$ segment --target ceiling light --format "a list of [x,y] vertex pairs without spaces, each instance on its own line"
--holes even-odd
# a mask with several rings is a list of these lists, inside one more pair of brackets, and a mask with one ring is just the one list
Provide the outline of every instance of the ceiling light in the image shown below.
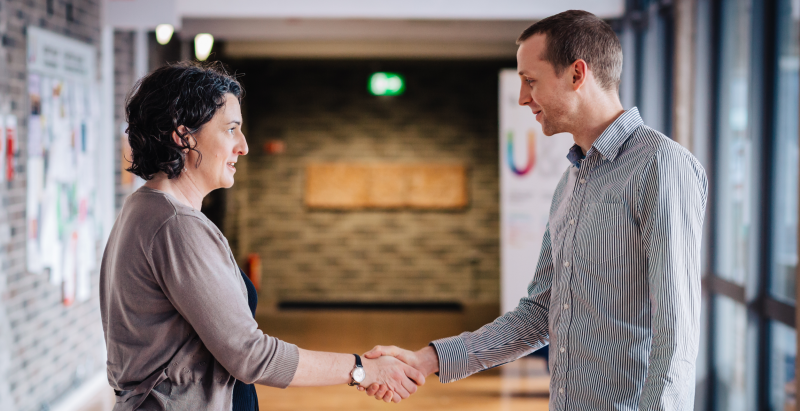
[[155,30],[157,42],[162,45],[168,44],[174,32],[174,27],[170,24],[158,24]]
[[196,59],[200,61],[205,61],[209,56],[213,47],[214,39],[212,35],[207,33],[196,34],[194,41]]

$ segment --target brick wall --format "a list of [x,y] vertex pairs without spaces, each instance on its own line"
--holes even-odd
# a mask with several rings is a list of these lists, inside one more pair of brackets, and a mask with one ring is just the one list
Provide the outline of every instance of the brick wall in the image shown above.
[[[239,260],[243,265],[247,253],[257,252],[263,260],[263,304],[288,301],[395,302],[459,302],[498,303],[499,297],[499,191],[497,127],[498,69],[516,66],[514,61],[435,62],[301,61],[231,62],[233,70],[246,74],[242,78],[247,93],[243,107],[250,154],[240,159],[234,188],[225,192],[227,207],[224,229]],[[424,211],[316,211],[303,206],[304,165],[316,161],[383,162],[458,162],[468,165],[470,205],[465,211],[446,212]],[[393,98],[380,98],[369,95],[366,89],[368,74],[378,70],[402,72],[407,82],[406,94]],[[287,151],[281,155],[266,155],[262,147],[269,139],[284,139]]]
[[132,187],[126,187],[121,184],[122,168],[120,164],[122,149],[121,141],[122,129],[125,123],[125,102],[128,94],[136,81],[134,70],[134,31],[127,31],[115,30],[114,36],[114,143],[115,197],[115,210],[119,211],[126,197],[132,192]]
[[[86,378],[102,371],[105,366],[105,354],[97,295],[98,274],[92,276],[92,299],[66,307],[62,304],[60,287],[50,285],[45,275],[27,273],[25,268],[26,134],[27,110],[26,27],[31,24],[98,46],[100,39],[100,0],[54,0],[51,14],[47,8],[47,0],[0,0],[0,111],[13,113],[18,117],[20,150],[14,181],[0,184],[0,312],[0,409],[7,411],[47,409],[48,405]],[[68,22],[68,9],[72,7],[72,20]]]

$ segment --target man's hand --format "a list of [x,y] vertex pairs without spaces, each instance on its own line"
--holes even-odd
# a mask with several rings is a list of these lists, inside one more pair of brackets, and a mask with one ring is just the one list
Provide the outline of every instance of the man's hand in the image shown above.
[[[432,346],[427,346],[416,352],[409,351],[395,346],[377,346],[362,356],[369,359],[380,358],[383,356],[392,356],[409,365],[426,377],[434,373],[439,371],[439,363],[437,354],[435,350]],[[389,386],[375,382],[371,384],[364,384],[358,390],[365,390],[368,395],[373,396],[377,399],[382,399],[387,402],[392,401],[399,402],[393,392]]]
[[[362,384],[364,386],[374,386],[385,387],[384,395],[380,398],[388,402],[392,401],[398,403],[403,399],[407,398],[417,390],[417,386],[422,386],[425,382],[425,376],[421,372],[397,359],[390,356],[385,356],[375,355],[372,357],[366,357],[363,361],[363,366],[366,372],[366,377]],[[364,390],[361,385],[358,390]]]

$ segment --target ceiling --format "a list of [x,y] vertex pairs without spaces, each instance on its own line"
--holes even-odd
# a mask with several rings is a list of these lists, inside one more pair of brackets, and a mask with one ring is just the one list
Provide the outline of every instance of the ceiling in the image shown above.
[[222,53],[232,57],[311,58],[514,58],[516,51],[515,41],[520,32],[536,20],[569,9],[585,9],[605,18],[619,17],[624,11],[624,0],[460,0],[406,0],[393,2],[368,0],[298,0],[290,1],[256,0],[106,0],[106,23],[117,28],[140,28],[151,30],[159,23],[172,23],[183,40],[190,41],[198,33],[211,33],[221,45]]

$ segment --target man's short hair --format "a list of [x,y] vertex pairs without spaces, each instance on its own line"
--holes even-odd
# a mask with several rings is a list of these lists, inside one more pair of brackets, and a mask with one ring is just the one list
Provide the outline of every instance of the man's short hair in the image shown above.
[[541,58],[551,63],[555,70],[556,74],[560,76],[566,68],[579,59],[583,59],[594,74],[600,86],[607,91],[618,90],[621,76],[623,57],[620,41],[610,25],[593,14],[582,10],[570,10],[548,17],[533,24],[523,31],[517,41],[517,45],[537,34],[545,34],[546,50]]

